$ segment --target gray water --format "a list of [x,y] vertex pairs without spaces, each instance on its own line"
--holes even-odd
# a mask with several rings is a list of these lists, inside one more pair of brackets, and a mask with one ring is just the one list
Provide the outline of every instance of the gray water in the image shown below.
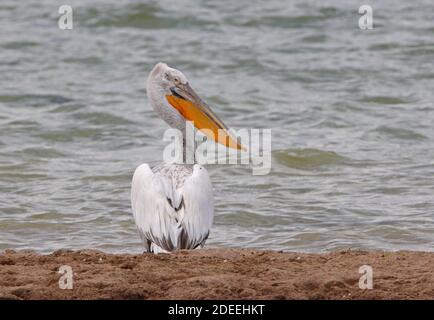
[[[22,1],[2,0],[0,6],[0,249],[31,249],[46,253],[61,248],[94,248],[112,252],[140,252],[142,248],[131,215],[129,195],[132,174],[139,163],[161,163],[165,143],[162,138],[166,125],[147,104],[144,80],[155,62],[163,61],[183,71],[196,89],[231,128],[272,128],[272,170],[267,176],[252,176],[249,166],[208,166],[215,192],[216,215],[208,247],[243,247],[320,252],[344,248],[434,250],[434,6],[432,1],[373,1],[374,30],[359,30],[358,25],[360,1],[173,1],[101,1],[69,0]],[[66,2],[74,9],[74,30],[58,29],[58,7]]]

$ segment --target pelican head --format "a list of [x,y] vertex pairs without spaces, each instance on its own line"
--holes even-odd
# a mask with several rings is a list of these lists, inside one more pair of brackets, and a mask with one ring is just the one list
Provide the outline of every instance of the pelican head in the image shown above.
[[161,62],[155,65],[148,78],[147,83],[147,93],[150,104],[159,115],[164,120],[172,127],[176,128],[184,132],[186,121],[191,121],[197,129],[201,130],[207,137],[230,148],[246,150],[236,140],[229,131],[229,129],[202,99],[196,93],[191,87],[187,78],[181,71],[170,67],[166,64]]

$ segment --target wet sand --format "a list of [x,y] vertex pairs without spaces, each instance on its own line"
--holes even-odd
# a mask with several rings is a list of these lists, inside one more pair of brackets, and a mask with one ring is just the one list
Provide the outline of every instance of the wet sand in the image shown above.
[[[60,250],[48,255],[42,255],[30,252],[17,252],[8,250],[0,254],[0,298],[5,299],[434,299],[434,253],[420,252],[344,251],[322,254],[287,253],[241,249],[205,249],[193,251],[181,251],[176,253],[155,255],[109,254],[93,250],[73,251]],[[373,290],[359,288],[359,267],[363,265],[370,265],[373,269]],[[58,272],[61,265],[70,265],[73,271],[73,289],[59,289],[59,280],[61,276]]]

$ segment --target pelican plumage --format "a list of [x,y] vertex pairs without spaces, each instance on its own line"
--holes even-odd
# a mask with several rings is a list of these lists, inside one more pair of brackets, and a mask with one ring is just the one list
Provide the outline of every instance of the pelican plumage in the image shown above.
[[[187,164],[183,163],[161,164],[151,169],[148,164],[142,164],[136,169],[132,179],[131,196],[132,209],[135,222],[146,251],[155,253],[172,251],[182,249],[193,249],[203,246],[208,237],[213,222],[214,206],[211,182],[208,173],[204,167],[198,164]],[[209,107],[195,92],[182,72],[160,62],[151,71],[147,81],[147,94],[149,103],[162,119],[170,126],[180,130],[183,134],[182,145],[185,161],[186,147],[186,121],[192,121],[195,127],[216,141],[228,147],[238,149],[244,149],[230,133],[226,126]]]

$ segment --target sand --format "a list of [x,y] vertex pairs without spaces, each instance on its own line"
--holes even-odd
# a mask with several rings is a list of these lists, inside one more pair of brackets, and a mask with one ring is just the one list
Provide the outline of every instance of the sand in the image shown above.
[[[157,255],[149,254],[108,254],[97,251],[72,251],[60,250],[48,255],[42,255],[30,252],[17,252],[8,249],[0,255],[0,298],[5,299],[434,299],[434,253],[418,252],[344,251],[322,254],[288,253],[242,249],[205,249]],[[370,265],[373,269],[373,289],[359,289],[359,268],[363,265]],[[72,290],[59,288],[59,268],[63,265],[70,265],[73,271],[73,286]]]

